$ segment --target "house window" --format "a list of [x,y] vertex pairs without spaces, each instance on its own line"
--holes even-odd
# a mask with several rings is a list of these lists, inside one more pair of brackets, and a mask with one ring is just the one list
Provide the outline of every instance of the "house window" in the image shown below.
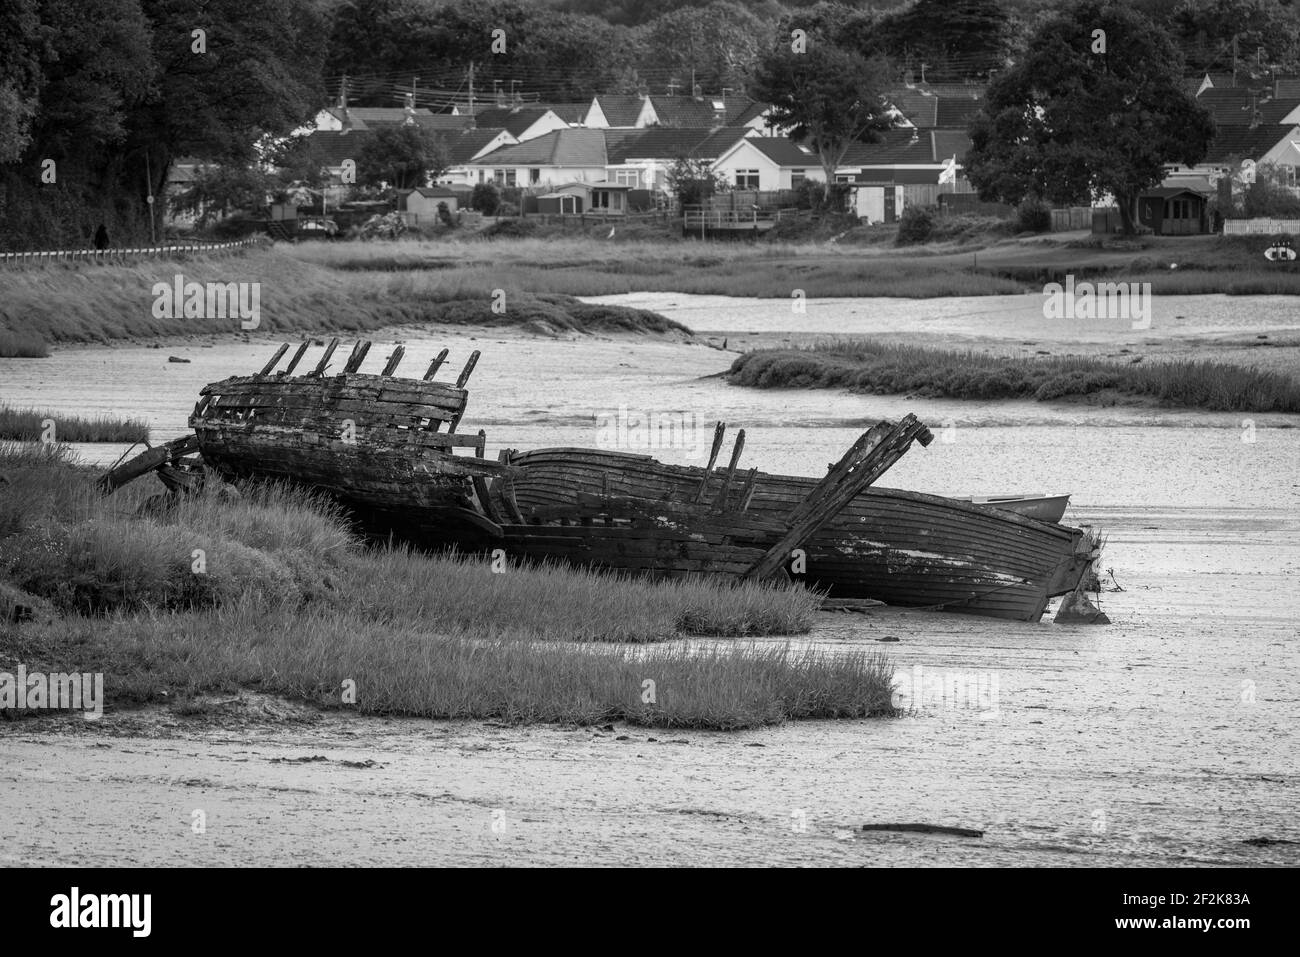
[[760,175],[759,170],[755,169],[751,169],[741,170],[739,169],[735,171],[735,185],[737,189],[751,189],[755,190],[759,189]]
[[836,174],[834,180],[837,183],[850,183],[854,182],[853,176],[849,174]]
[[1290,188],[1295,188],[1297,184],[1296,167],[1289,165],[1285,165],[1281,167],[1285,178],[1285,185]]
[[501,169],[495,169],[493,172],[493,179],[498,184],[503,184],[505,180],[505,170]]
[[530,184],[537,184],[540,179],[540,168],[530,168],[529,173],[529,180]]
[[505,173],[505,186],[512,188],[517,185],[517,171],[514,169],[508,169]]
[[791,171],[791,182],[792,188],[798,188],[806,179],[807,169],[795,169]]
[[631,187],[635,187],[639,185],[640,177],[640,171],[636,169],[621,169],[615,171],[614,181],[619,184]]

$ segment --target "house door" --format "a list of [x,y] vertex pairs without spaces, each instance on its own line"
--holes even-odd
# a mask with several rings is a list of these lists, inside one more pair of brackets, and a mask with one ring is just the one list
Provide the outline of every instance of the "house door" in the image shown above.
[[896,200],[896,190],[892,187],[887,187],[883,190],[884,198],[884,222],[889,223],[893,223],[897,221]]

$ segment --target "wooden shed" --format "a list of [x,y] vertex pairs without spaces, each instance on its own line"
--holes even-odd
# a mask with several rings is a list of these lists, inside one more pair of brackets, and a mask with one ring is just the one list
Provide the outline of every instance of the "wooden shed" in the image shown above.
[[449,213],[454,215],[457,211],[459,202],[457,194],[451,190],[444,187],[422,187],[398,192],[398,209],[402,212],[415,215],[417,222],[435,222],[438,218],[438,204],[446,203]]
[[1176,187],[1164,187],[1146,191],[1140,194],[1138,200],[1138,225],[1151,229],[1155,235],[1187,235],[1204,234],[1210,231],[1206,196],[1191,189]]

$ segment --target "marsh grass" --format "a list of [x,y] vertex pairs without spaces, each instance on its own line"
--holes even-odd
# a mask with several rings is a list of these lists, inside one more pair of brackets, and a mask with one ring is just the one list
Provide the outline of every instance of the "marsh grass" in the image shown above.
[[145,420],[104,417],[88,418],[30,409],[16,409],[0,404],[0,440],[38,442],[46,431],[43,423],[47,420],[53,421],[55,439],[59,442],[143,442],[149,439],[149,428]]
[[[148,483],[136,482],[104,500],[93,489],[93,473],[76,467],[62,447],[9,444],[0,452],[0,586],[39,597],[53,614],[21,627],[0,625],[0,656],[55,670],[102,671],[111,704],[158,700],[159,693],[189,695],[249,687],[338,706],[344,679],[357,682],[357,709],[370,713],[578,722],[622,720],[660,727],[739,728],[796,718],[860,717],[889,712],[889,665],[872,655],[832,656],[724,639],[806,633],[818,609],[818,596],[802,589],[696,581],[659,584],[558,567],[513,567],[497,575],[483,559],[361,547],[335,508],[308,493],[276,485],[247,486],[237,498],[217,486],[171,507],[158,508]],[[203,572],[195,574],[196,549],[203,555]]]
[[0,358],[45,358],[49,356],[48,345],[40,336],[26,331],[0,329]]
[[[536,288],[511,283],[509,276],[487,270],[468,278],[458,270],[396,273],[379,269],[356,272],[303,260],[281,249],[261,249],[233,259],[196,257],[187,261],[104,265],[62,264],[7,274],[0,296],[0,337],[22,334],[54,342],[93,342],[172,335],[240,333],[240,319],[161,318],[153,315],[155,283],[172,284],[179,273],[186,282],[255,282],[260,284],[260,332],[363,332],[402,324],[524,326],[547,334],[598,332],[690,334],[684,327],[652,312],[624,307],[587,305],[560,294],[564,289]],[[506,290],[505,312],[492,311],[495,290]]]
[[1238,412],[1300,412],[1300,380],[1284,374],[1212,361],[1171,361],[1124,365],[1086,357],[1017,357],[884,343],[864,339],[816,344],[802,348],[757,350],[740,356],[733,363],[728,376],[735,384],[759,388],[841,388],[873,394],[908,394],[963,399],[1031,399],[1041,401],[1081,397],[1106,392],[1151,399],[1176,407]]

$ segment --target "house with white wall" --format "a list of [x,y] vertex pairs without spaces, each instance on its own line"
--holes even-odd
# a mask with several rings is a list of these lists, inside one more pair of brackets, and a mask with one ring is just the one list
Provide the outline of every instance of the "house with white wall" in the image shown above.
[[713,164],[713,170],[734,188],[770,191],[795,189],[806,180],[825,181],[825,176],[816,152],[783,136],[777,137],[749,136],[739,140],[721,154]]

